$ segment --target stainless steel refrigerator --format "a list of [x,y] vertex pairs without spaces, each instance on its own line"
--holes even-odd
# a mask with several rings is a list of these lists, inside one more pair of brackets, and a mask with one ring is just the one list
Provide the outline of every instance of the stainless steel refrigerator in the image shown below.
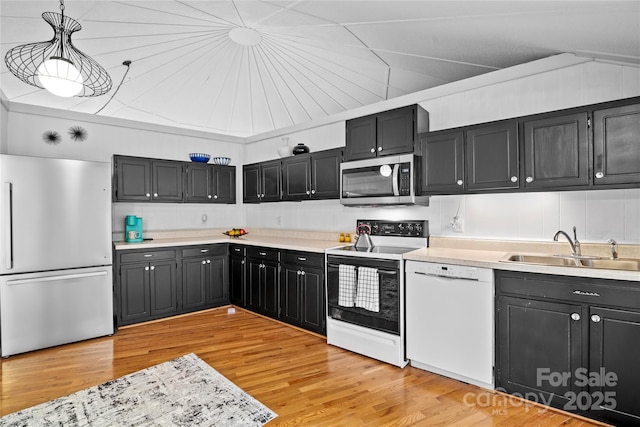
[[110,163],[7,155],[0,155],[0,335],[1,357],[114,333],[113,318],[113,298],[111,242],[111,167]]

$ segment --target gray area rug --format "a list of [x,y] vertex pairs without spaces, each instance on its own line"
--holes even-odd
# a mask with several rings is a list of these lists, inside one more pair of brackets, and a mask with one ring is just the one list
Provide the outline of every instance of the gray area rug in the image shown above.
[[194,354],[189,354],[181,357],[39,405],[0,418],[0,426],[230,426],[261,426],[278,415],[238,387]]

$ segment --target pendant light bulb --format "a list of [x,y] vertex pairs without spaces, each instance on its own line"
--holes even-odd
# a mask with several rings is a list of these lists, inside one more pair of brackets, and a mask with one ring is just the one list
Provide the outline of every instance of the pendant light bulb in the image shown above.
[[80,71],[76,68],[72,62],[64,58],[58,57],[53,57],[43,62],[37,69],[38,78],[42,86],[47,90],[53,94],[62,97],[71,97],[76,95],[82,91],[83,87],[83,79]]

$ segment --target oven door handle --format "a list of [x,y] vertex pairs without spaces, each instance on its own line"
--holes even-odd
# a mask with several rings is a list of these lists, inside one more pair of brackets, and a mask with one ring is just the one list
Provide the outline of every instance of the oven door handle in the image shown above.
[[[398,271],[394,270],[388,270],[378,269],[378,273],[380,274],[387,275],[397,275],[398,273]],[[331,268],[339,268],[339,265],[328,263],[327,266]],[[355,268],[359,267],[356,265],[354,265]],[[350,264],[348,265],[352,265],[354,264]]]

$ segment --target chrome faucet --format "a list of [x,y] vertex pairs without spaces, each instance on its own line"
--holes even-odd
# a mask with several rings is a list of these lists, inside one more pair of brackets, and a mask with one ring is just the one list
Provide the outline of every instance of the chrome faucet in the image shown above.
[[554,235],[553,240],[558,242],[558,238],[561,234],[566,238],[571,247],[572,255],[577,257],[581,256],[581,250],[580,243],[577,238],[576,228],[574,225],[573,228],[574,240],[572,240],[568,234],[564,231],[560,230]]
[[611,255],[610,259],[616,259],[618,258],[618,254],[617,243],[614,239],[609,239],[607,243],[609,243],[611,246]]

